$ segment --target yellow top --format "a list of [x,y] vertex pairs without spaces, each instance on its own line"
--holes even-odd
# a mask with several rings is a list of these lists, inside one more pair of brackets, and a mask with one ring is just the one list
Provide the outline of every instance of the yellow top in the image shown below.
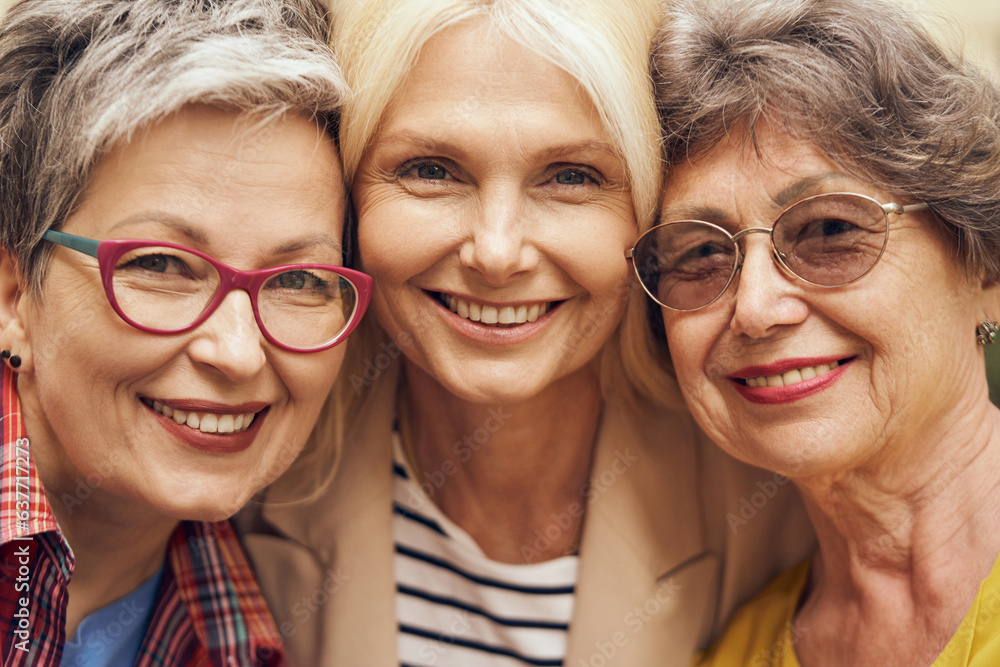
[[[809,559],[778,576],[759,594],[734,615],[722,636],[710,649],[697,656],[692,664],[697,667],[800,667],[794,648],[796,637],[792,622],[809,574],[810,563]],[[959,628],[931,667],[997,667],[1000,663],[1000,557],[980,587],[979,593]]]

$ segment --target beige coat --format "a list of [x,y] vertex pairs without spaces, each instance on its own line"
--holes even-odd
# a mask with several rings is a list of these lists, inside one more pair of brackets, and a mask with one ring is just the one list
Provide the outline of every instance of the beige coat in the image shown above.
[[[618,406],[607,405],[602,416],[592,474],[591,499],[586,510],[574,613],[570,629],[566,667],[686,667],[692,653],[715,635],[734,608],[778,572],[800,560],[813,548],[813,536],[796,490],[785,479],[738,462],[714,447],[686,414],[670,413],[639,417]],[[306,506],[257,508],[241,518],[245,540],[286,645],[292,667],[397,667],[391,453],[395,382],[385,382],[367,414],[354,416],[359,428],[347,441],[334,482],[324,496]]]

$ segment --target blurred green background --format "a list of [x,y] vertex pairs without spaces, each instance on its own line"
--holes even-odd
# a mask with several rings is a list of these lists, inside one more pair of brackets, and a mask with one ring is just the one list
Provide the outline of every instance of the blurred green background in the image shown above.
[[994,404],[1000,406],[1000,345],[994,345],[985,347],[987,372],[990,386],[990,397]]

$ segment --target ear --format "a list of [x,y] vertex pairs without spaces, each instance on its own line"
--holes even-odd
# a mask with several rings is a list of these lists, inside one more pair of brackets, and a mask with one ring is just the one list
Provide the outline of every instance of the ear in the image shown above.
[[6,249],[0,248],[0,349],[9,350],[11,354],[20,357],[22,363],[15,371],[21,373],[33,371],[33,360],[27,319],[30,312],[30,299],[25,291],[19,268],[12,254]]

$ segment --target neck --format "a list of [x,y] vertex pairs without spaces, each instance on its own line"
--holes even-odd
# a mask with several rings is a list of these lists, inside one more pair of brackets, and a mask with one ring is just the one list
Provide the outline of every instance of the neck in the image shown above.
[[406,364],[406,415],[409,419],[410,454],[423,484],[444,514],[470,534],[491,559],[513,563],[538,562],[575,552],[582,524],[583,492],[589,473],[602,401],[596,372],[585,367],[553,383],[536,396],[516,404],[490,405],[469,402],[455,396],[415,365]]
[[155,573],[163,563],[167,542],[179,521],[163,515],[145,505],[124,499],[104,487],[111,482],[98,471],[83,472],[72,463],[46,420],[39,418],[42,413],[29,388],[20,392],[25,425],[31,445],[32,458],[50,506],[65,539],[72,549],[75,563],[69,587],[66,628],[67,641],[72,637],[80,620],[92,612],[129,593]]
[[823,627],[829,630],[805,636],[800,652],[831,656],[835,664],[867,664],[858,653],[848,656],[827,653],[830,646],[870,647],[879,643],[864,641],[869,627],[890,636],[896,630],[923,654],[909,656],[918,661],[940,652],[961,621],[1000,552],[1000,481],[994,472],[1000,467],[1000,410],[986,403],[954,420],[942,420],[938,429],[926,428],[903,443],[886,442],[877,461],[842,474],[797,480],[821,545],[814,563],[808,598],[798,617],[804,627]]

